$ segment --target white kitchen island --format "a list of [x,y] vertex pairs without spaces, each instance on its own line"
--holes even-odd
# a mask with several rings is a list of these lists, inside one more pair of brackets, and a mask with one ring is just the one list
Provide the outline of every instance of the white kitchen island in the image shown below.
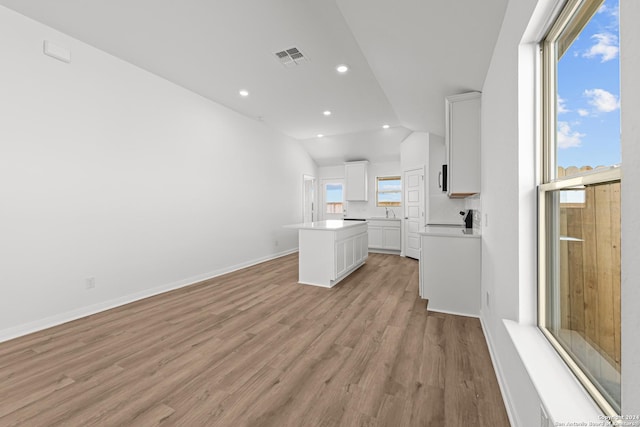
[[285,227],[299,229],[299,283],[324,287],[332,287],[365,263],[368,256],[368,225],[366,221],[327,220],[323,221],[290,225]]

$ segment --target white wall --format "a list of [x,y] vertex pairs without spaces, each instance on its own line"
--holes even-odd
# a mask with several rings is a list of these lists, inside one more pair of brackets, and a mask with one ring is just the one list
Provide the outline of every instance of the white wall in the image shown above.
[[[0,6],[0,50],[3,56],[0,72],[0,202],[0,264],[0,340],[165,289],[178,286],[296,249],[297,234],[281,226],[302,221],[302,174],[316,175],[316,165],[296,141],[193,93]],[[69,65],[44,55],[41,49],[46,38],[72,50],[72,61]],[[85,278],[95,277],[96,289],[85,290]]]
[[[482,91],[482,106],[481,141],[482,199],[483,229],[481,298],[482,302],[481,315],[488,341],[497,362],[507,406],[515,426],[528,426],[539,425],[539,409],[541,401],[502,323],[502,319],[519,320],[518,305],[519,300],[518,287],[518,207],[519,202],[518,185],[518,45],[535,4],[533,0],[523,1],[509,1],[503,24]],[[489,296],[489,305],[487,305],[487,292]]]
[[429,163],[429,134],[426,132],[414,132],[401,142],[401,167],[403,171],[420,168],[421,167],[427,167]]
[[[482,112],[482,211],[487,215],[488,225],[483,220],[482,279],[482,321],[515,426],[540,426],[540,405],[554,406],[556,421],[579,421],[585,418],[594,421],[594,405],[581,391],[573,393],[575,385],[540,375],[524,364],[505,325],[504,319],[511,320],[520,329],[535,328],[535,310],[536,196],[535,192],[536,150],[533,134],[535,130],[533,101],[535,88],[532,81],[535,53],[531,46],[519,45],[531,18],[541,19],[558,1],[510,0],[483,89]],[[635,0],[621,0],[622,35],[623,163],[624,168],[622,217],[623,253],[622,267],[623,275],[623,413],[638,415],[640,398],[639,344],[636,331],[640,328],[640,295],[637,279],[640,275],[640,251],[638,240],[623,237],[640,235],[640,225],[637,214],[640,204],[635,194],[640,183],[640,156],[637,121],[633,119],[640,111],[637,74],[640,31],[636,24],[640,15],[640,8]],[[564,397],[560,400],[551,401],[547,390],[554,388]],[[528,355],[528,359],[537,359],[535,346]],[[489,305],[485,300],[489,292]]]
[[459,215],[460,211],[467,209],[465,199],[455,199],[449,198],[439,185],[439,178],[441,184],[444,177],[439,177],[442,170],[442,165],[446,163],[446,152],[445,139],[433,134],[429,134],[429,157],[426,181],[428,185],[428,197],[427,224],[455,224],[460,225],[464,223],[463,217]]
[[445,224],[463,224],[459,211],[465,209],[465,201],[461,199],[450,199],[446,194],[437,188],[438,174],[446,160],[446,151],[444,138],[427,132],[414,132],[401,143],[401,167],[403,171],[425,167],[425,201],[426,223]]
[[[369,163],[368,168],[368,202],[347,202],[346,206],[347,212],[347,216],[357,218],[368,218],[376,216],[385,216],[385,208],[376,206],[376,177],[381,176],[401,176],[400,162],[381,162],[377,163]],[[345,172],[343,163],[339,165],[318,167],[318,174],[320,179],[335,178],[344,178]],[[402,215],[402,207],[392,208],[399,219]]]

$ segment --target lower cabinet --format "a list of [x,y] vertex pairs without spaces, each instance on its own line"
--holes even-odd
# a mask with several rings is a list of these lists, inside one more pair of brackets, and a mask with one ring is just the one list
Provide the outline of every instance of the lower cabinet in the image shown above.
[[363,234],[358,236],[357,237],[355,247],[356,264],[365,260],[368,256],[368,234]]
[[367,234],[366,232],[353,236],[349,236],[337,241],[336,244],[336,264],[334,280],[338,280],[342,275],[365,261],[368,256],[367,241],[368,243]]
[[419,280],[420,288],[419,293],[422,299],[428,299],[428,309],[436,311],[469,316],[479,316],[480,312],[481,241],[480,237],[459,237],[428,235],[422,234],[421,239],[420,274]]
[[363,222],[358,224],[351,224],[345,227],[332,228],[324,227],[300,227],[299,232],[299,283],[325,287],[332,287],[359,267],[363,265],[368,256],[367,224]]
[[334,280],[343,274],[347,271],[346,260],[346,241],[336,242],[336,256],[335,260],[336,264],[335,272],[332,278]]
[[368,248],[389,251],[401,251],[401,231],[400,220],[373,220],[369,219],[369,229],[368,227],[369,239]]

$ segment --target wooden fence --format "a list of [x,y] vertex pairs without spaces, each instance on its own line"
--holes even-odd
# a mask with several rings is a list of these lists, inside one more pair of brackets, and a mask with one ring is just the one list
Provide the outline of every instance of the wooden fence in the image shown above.
[[326,205],[326,209],[327,209],[326,213],[343,213],[343,203],[341,202],[327,202]]
[[[577,198],[560,203],[560,292],[561,328],[577,333],[599,352],[620,373],[620,243],[621,239],[620,226],[620,182],[586,187],[584,191],[584,199]],[[580,169],[572,168],[559,168],[557,176],[566,176],[592,169],[588,167]]]

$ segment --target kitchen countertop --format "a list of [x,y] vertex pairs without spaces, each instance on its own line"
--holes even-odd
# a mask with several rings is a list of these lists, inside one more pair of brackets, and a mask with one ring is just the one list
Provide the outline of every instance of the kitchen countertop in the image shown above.
[[335,230],[348,228],[357,226],[367,224],[367,221],[360,221],[338,220],[324,220],[326,221],[311,222],[288,225],[284,226],[286,228],[302,229],[313,230]]
[[429,225],[421,228],[418,232],[421,235],[429,236],[452,237],[475,238],[479,238],[481,235],[480,230],[476,229],[467,229],[462,226],[437,226]]
[[399,221],[402,219],[398,218],[394,218],[378,217],[370,217],[366,219],[372,221]]

